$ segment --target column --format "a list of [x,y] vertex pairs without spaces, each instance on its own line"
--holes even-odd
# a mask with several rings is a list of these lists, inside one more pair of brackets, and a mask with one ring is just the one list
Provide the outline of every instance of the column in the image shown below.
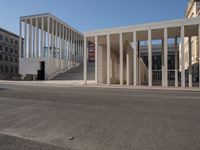
[[168,85],[168,52],[167,37],[168,37],[167,34],[167,28],[164,28],[164,73],[163,86],[167,87]]
[[151,35],[151,31],[149,28],[148,33],[148,78],[149,82],[148,85],[151,86],[152,86],[152,42]]
[[130,67],[130,58],[129,60],[130,53],[128,49],[126,51],[126,65],[127,75],[126,79],[127,77],[127,83],[126,81],[127,85],[130,85],[130,69],[129,71]]
[[133,35],[133,59],[134,69],[133,67],[134,71],[133,74],[134,72],[134,86],[137,86],[137,46],[136,42],[137,44],[136,33],[134,30]]
[[43,57],[42,52],[43,54],[44,41],[44,18],[42,16],[41,21],[42,26],[41,29],[41,46],[40,53],[40,57]]
[[200,23],[198,26],[198,42],[199,44],[198,44],[199,58],[199,86],[200,88]]
[[51,25],[52,29],[51,34],[51,54],[53,59],[54,57],[54,20],[52,18],[52,24]]
[[55,33],[56,31],[55,35],[56,33],[55,38],[55,57],[58,58],[58,22],[55,22],[56,29]]
[[39,57],[39,31],[38,18],[36,18],[36,57]]
[[178,47],[177,36],[175,39],[175,87],[178,87]]
[[182,24],[181,29],[181,87],[184,88],[185,88],[185,57],[184,59],[185,53],[184,40],[185,34],[184,27]]
[[61,44],[61,24],[59,24],[59,59],[61,59],[61,47],[62,49]]
[[84,38],[84,83],[86,86],[87,82],[87,41],[85,40],[87,40],[85,36]]
[[95,79],[97,86],[98,84],[98,54],[97,56],[98,52],[98,36],[95,36]]
[[24,25],[24,58],[27,58],[27,21],[25,18]]
[[192,85],[192,44],[191,37],[188,37],[188,42],[189,50],[188,48],[189,52],[189,71],[188,69],[189,77],[189,86],[191,89]]
[[110,47],[110,35],[107,35],[107,85],[110,85],[110,50],[111,52]]
[[122,33],[119,34],[119,38],[120,52],[120,85],[123,86],[123,40]]
[[48,46],[47,51],[47,57],[49,57],[50,47],[50,17],[48,17],[47,22],[48,20],[47,28],[48,36],[48,40],[47,45],[48,43],[47,48]]
[[21,43],[22,45],[21,41],[22,43],[21,37],[22,39],[22,22],[20,18],[19,24],[20,28],[19,29],[19,59],[23,57],[23,55],[24,51],[22,54],[22,48]]
[[29,30],[29,58],[32,58],[32,19],[30,19]]
[[37,56],[36,55],[36,29],[34,25],[33,27],[33,57]]

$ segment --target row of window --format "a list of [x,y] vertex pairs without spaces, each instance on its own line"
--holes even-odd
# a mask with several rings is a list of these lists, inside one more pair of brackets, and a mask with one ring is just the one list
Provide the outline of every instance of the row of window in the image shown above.
[[[4,41],[7,42],[9,41],[9,39],[6,35],[5,38],[1,33],[0,36],[0,41],[6,40]],[[16,40],[14,41],[11,37],[10,39],[10,43],[13,44],[18,45],[18,41]]]
[[18,67],[16,66],[10,66],[4,65],[0,65],[0,73],[6,73],[10,74],[8,73],[13,74],[18,74]]
[[[10,53],[8,52],[16,54],[18,53],[17,49],[9,48],[6,46],[4,50],[2,45],[0,45],[0,52],[4,52],[3,51],[7,53]],[[10,49],[10,50],[9,51],[9,49]]]
[[18,62],[18,58],[10,56],[9,58],[7,55],[3,56],[5,55],[0,55],[0,60],[3,60],[17,63]]

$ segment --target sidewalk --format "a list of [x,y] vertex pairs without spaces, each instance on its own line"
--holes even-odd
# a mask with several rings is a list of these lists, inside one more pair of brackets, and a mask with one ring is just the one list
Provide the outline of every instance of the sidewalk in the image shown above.
[[170,91],[174,90],[179,91],[189,91],[200,92],[200,88],[196,87],[190,88],[186,87],[186,88],[177,87],[179,88],[172,87],[168,87],[154,86],[150,87],[146,86],[137,86],[135,87],[131,85],[130,86],[124,85],[123,86],[117,85],[111,85],[109,86],[105,84],[103,85],[96,85],[95,81],[93,80],[87,81],[87,85],[84,85],[84,81],[80,80],[56,81],[8,81],[0,80],[0,85],[4,84],[11,85],[21,85],[38,86],[44,86],[61,87],[82,87],[99,88],[117,89],[122,89],[139,90],[157,90]]

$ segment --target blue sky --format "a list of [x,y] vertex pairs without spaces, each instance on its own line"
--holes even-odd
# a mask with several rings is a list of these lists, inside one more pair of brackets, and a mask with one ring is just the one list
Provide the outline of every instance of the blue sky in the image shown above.
[[0,26],[17,34],[18,34],[19,30],[19,17],[29,15],[49,12],[56,16],[65,22],[82,32],[87,31],[98,29],[113,27],[153,22],[165,20],[176,19],[183,18],[188,0],[0,0],[1,3],[0,8],[1,11],[0,16]]

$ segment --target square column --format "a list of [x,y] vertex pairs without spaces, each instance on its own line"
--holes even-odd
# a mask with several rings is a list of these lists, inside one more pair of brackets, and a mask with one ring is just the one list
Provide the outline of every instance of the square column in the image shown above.
[[84,84],[87,85],[87,40],[85,36],[84,39]]
[[95,79],[97,86],[98,84],[98,36],[95,36]]
[[126,75],[127,80],[126,84],[129,85],[130,85],[130,53],[129,49],[126,53],[126,65],[127,77]]
[[27,21],[25,18],[24,25],[24,58],[27,58]]
[[184,26],[181,26],[181,87],[184,88],[185,88],[185,57],[184,59],[185,53],[184,41],[185,35]]
[[163,73],[165,74],[163,75],[164,79],[162,79],[163,81],[163,86],[166,87],[168,86],[168,49],[167,38],[168,40],[167,32],[167,28],[164,28],[164,67],[163,71],[165,71]]
[[19,25],[19,58],[23,57],[23,56],[24,51],[22,54],[22,45],[21,47],[22,41],[22,22],[20,18]]
[[107,35],[107,85],[110,85],[110,50],[111,52],[110,47],[110,35]]
[[189,67],[188,71],[189,75],[189,86],[191,89],[192,85],[192,45],[191,36],[190,38],[189,36],[188,41],[189,45],[188,43],[189,49]]
[[41,29],[42,27],[41,32],[41,46],[40,53],[40,57],[43,57],[42,52],[43,54],[44,41],[44,18],[42,16],[41,20],[42,24],[41,22],[42,25]]
[[32,36],[32,19],[30,19],[29,30],[29,58],[32,58],[32,39],[33,41]]
[[48,46],[47,44],[48,49],[47,53],[47,57],[49,57],[50,45],[50,32],[49,34],[50,30],[50,18],[48,16],[47,21],[48,21],[47,26],[47,30],[48,34],[47,32],[48,36],[48,40],[47,42]]
[[122,33],[119,34],[119,38],[120,52],[120,85],[123,86],[123,40]]
[[148,84],[151,88],[152,84],[152,42],[151,35],[151,31],[149,28],[148,33],[148,77],[149,83]]
[[200,88],[200,23],[198,26],[198,42],[199,44],[198,44],[199,58],[199,86]]
[[38,18],[36,18],[36,57],[39,57],[39,31]]
[[178,47],[177,36],[175,39],[175,87],[178,87]]
[[53,59],[54,57],[54,20],[52,18],[52,24],[51,25],[52,29],[51,34],[51,51]]
[[134,65],[133,70],[134,70],[133,73],[134,74],[133,76],[134,80],[133,78],[134,83],[133,81],[135,87],[136,85],[137,87],[137,44],[136,37],[136,33],[134,30],[133,35],[133,67]]

